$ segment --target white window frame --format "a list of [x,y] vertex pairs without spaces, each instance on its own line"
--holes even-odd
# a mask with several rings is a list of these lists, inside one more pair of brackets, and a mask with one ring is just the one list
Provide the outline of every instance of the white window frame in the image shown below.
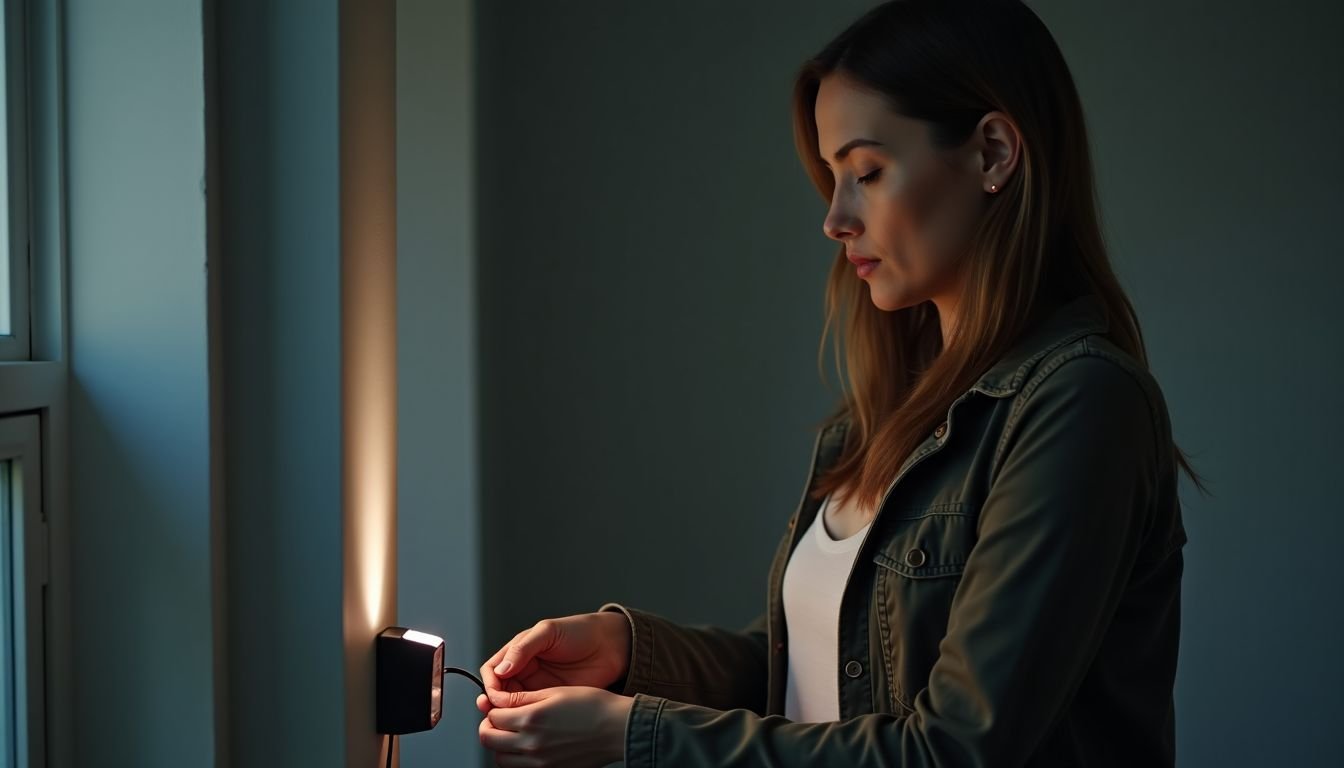
[[12,753],[0,756],[6,766],[46,766],[44,617],[43,592],[48,580],[46,526],[43,514],[40,421],[36,414],[0,417],[0,463],[10,463],[8,488],[9,498],[0,500],[0,510],[10,513],[0,519],[0,545],[10,550],[0,561],[22,566],[0,575],[0,583],[9,594],[2,596],[4,607],[13,611],[3,624],[6,631],[12,632],[10,639],[15,661],[12,680],[3,693],[14,695],[9,707],[15,721],[2,725],[12,740]]

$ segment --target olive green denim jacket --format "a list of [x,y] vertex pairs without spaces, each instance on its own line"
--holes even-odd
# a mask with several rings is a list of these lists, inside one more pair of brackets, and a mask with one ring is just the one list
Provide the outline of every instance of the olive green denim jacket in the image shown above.
[[1184,532],[1177,489],[1175,457],[1165,400],[1152,376],[1103,336],[1108,322],[1093,296],[1066,303],[1020,339],[1016,346],[951,405],[944,422],[905,460],[858,551],[840,603],[837,674],[840,718],[832,723],[800,723],[783,717],[788,648],[781,590],[786,561],[821,506],[807,495],[820,472],[839,456],[847,426],[843,420],[819,430],[802,501],[784,530],[769,572],[766,611],[740,631],[706,625],[684,626],[647,611],[607,602],[599,610],[624,612],[633,628],[629,672],[609,689],[634,698],[626,728],[625,761],[630,768],[693,766],[884,766],[984,768],[991,766],[1168,766],[1174,764],[1174,680],[1177,661]]

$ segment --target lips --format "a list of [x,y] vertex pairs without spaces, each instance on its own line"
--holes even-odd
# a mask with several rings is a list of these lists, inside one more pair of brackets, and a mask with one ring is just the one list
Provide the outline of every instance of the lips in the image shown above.
[[847,259],[855,265],[856,271],[856,275],[860,278],[865,278],[876,270],[880,259],[863,256],[859,254],[850,252],[846,254]]

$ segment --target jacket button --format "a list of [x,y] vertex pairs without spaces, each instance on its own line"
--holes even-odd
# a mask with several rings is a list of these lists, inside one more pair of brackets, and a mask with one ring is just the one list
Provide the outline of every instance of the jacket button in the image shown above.
[[858,661],[850,660],[845,666],[844,670],[847,676],[851,678],[858,678],[862,673],[862,666]]
[[947,423],[943,422],[937,426],[934,434],[937,439],[942,439],[946,433],[947,429]]
[[783,642],[776,642],[774,647],[775,653],[782,653],[784,648]]
[[907,551],[905,558],[907,565],[916,568],[920,567],[926,563],[926,554],[921,548],[915,548]]

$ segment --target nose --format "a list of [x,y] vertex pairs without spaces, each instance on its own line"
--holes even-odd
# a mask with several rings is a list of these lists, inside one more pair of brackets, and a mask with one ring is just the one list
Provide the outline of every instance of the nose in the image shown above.
[[862,225],[858,218],[839,205],[832,205],[823,222],[823,231],[827,237],[839,241],[855,237],[862,232]]

